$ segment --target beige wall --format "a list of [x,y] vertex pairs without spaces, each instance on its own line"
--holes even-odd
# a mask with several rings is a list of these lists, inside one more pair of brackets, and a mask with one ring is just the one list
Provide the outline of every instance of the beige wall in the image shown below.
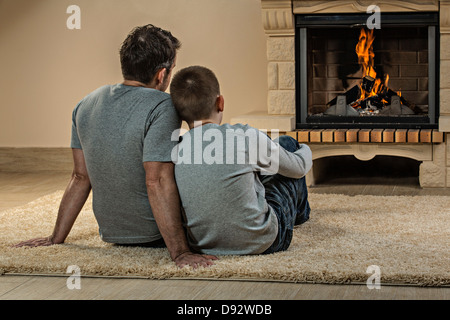
[[[225,121],[246,112],[266,110],[267,82],[266,42],[261,20],[260,0],[33,0],[0,0],[0,147],[68,147],[70,142],[71,113],[78,101],[91,91],[102,85],[120,82],[121,78],[118,51],[121,43],[131,29],[136,26],[151,23],[169,30],[184,43],[178,58],[177,69],[194,64],[204,65],[214,70],[218,76],[226,102]],[[67,30],[66,21],[69,16],[66,12],[67,7],[73,3],[81,7],[81,30]]]

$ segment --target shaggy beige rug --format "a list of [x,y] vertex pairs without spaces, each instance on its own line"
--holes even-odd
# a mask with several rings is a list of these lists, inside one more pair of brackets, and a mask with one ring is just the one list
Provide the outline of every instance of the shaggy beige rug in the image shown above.
[[82,275],[121,276],[135,276],[156,279],[179,278],[207,278],[268,280],[323,283],[365,283],[374,271],[367,272],[368,266],[375,265],[379,267],[381,284],[411,284],[429,286],[450,285],[450,197],[430,196],[403,197],[395,196],[355,196],[310,194],[312,213],[309,221],[295,229],[293,241],[288,251],[264,256],[223,256],[211,267],[194,270],[187,267],[179,269],[171,262],[166,249],[119,247],[104,243],[99,238],[91,207],[91,198],[86,204],[65,244],[38,248],[10,248],[12,244],[31,238],[51,235],[62,191],[35,200],[24,206],[0,212],[0,273],[65,274],[69,265],[79,266]]

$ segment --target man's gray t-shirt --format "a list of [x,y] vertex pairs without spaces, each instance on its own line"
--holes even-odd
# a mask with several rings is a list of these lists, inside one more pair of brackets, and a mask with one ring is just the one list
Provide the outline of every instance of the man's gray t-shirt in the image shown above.
[[181,124],[169,94],[152,89],[117,84],[101,87],[84,98],[73,111],[71,147],[83,150],[93,194],[93,210],[99,226],[99,231],[103,241],[113,243],[139,243],[150,242],[162,238],[152,213],[147,194],[143,162],[153,161],[158,162],[171,162],[171,152],[177,143],[171,140],[171,136],[174,131],[180,128]]
[[310,170],[312,163],[311,150],[304,144],[296,153],[288,152],[262,132],[247,125],[228,125],[205,124],[192,129],[184,135],[173,157],[176,159],[175,176],[184,211],[187,236],[190,246],[195,250],[203,253],[220,255],[229,254],[245,255],[262,253],[272,245],[278,233],[278,220],[265,198],[265,190],[258,176],[260,174],[273,174],[278,173],[289,178],[301,178]]

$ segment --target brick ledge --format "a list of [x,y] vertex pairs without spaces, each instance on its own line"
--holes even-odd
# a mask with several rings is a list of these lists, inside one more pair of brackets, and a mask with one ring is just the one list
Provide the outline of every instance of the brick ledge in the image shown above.
[[290,135],[302,143],[422,143],[435,144],[445,142],[444,133],[437,130],[427,129],[343,129],[303,129],[301,130],[295,130],[286,132],[285,134]]

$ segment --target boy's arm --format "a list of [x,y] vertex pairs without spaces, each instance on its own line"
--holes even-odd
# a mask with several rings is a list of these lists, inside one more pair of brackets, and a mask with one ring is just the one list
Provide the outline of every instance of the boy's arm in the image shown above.
[[300,148],[294,152],[287,151],[277,143],[273,141],[265,134],[261,132],[259,135],[259,149],[257,170],[261,170],[262,174],[279,174],[289,178],[293,178],[298,179],[303,177],[308,173],[312,166],[312,154],[310,148],[304,144],[300,144]]
[[300,144],[300,148],[294,152],[290,152],[286,150],[280,146],[280,161],[278,173],[284,176],[298,179],[304,177],[310,170],[312,166],[312,152],[308,146],[304,144]]

